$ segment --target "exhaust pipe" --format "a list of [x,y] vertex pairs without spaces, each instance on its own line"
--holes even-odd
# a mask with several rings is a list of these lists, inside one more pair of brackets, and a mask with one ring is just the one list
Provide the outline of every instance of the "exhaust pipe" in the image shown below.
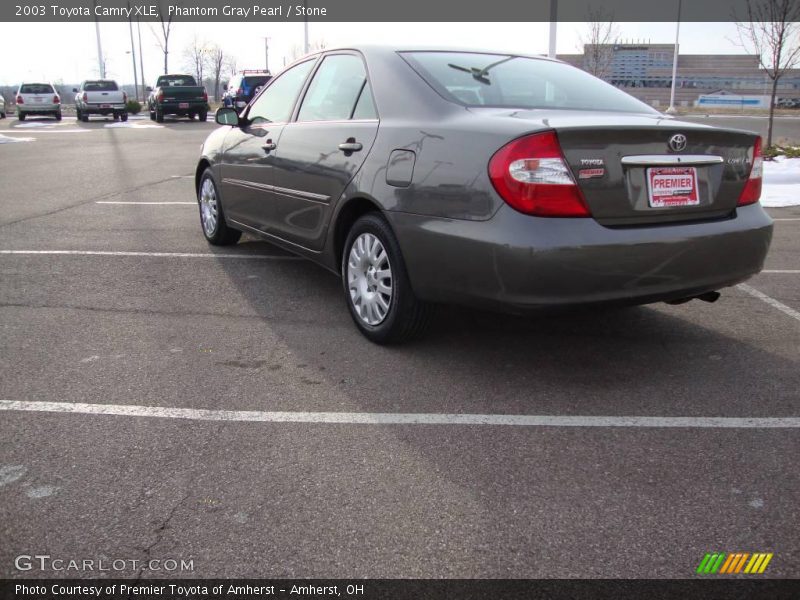
[[698,295],[674,300],[666,301],[667,304],[674,305],[678,305],[686,303],[692,300],[697,299],[701,300],[705,302],[712,303],[716,302],[721,296],[720,292],[715,291],[711,291]]

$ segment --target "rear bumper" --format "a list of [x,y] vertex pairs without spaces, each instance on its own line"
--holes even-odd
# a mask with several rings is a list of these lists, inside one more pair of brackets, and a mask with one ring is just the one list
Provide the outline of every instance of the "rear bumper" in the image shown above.
[[96,105],[88,104],[80,106],[79,109],[86,114],[93,114],[108,115],[114,113],[126,112],[126,105],[121,103],[119,104],[111,104],[107,106]]
[[51,113],[58,112],[62,109],[60,104],[25,104],[16,106],[17,113],[21,112],[29,114],[40,113]]
[[[208,112],[208,106],[206,103],[198,102],[187,102],[189,103],[181,102],[169,102],[157,105],[157,108],[160,109],[163,114],[174,115],[182,115],[195,114],[203,111]],[[179,104],[188,104],[188,107],[181,108]]]
[[414,291],[425,300],[498,308],[516,312],[539,308],[597,303],[644,303],[681,298],[729,286],[748,278],[762,269],[772,236],[772,221],[760,204],[738,208],[735,218],[711,222],[631,228],[607,228],[590,219],[555,219],[528,217],[504,205],[491,220],[483,221],[452,220],[393,212],[386,213],[399,239]]

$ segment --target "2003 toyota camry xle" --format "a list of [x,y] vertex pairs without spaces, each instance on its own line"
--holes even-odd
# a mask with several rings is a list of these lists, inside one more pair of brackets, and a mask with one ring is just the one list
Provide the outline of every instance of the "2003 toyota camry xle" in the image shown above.
[[715,300],[719,290],[760,272],[771,240],[772,222],[760,205],[762,167],[761,140],[756,134],[683,122],[665,116],[614,87],[574,67],[548,58],[480,52],[363,47],[324,51],[301,59],[278,74],[241,113],[221,108],[215,118],[222,125],[205,140],[195,177],[202,232],[212,245],[234,244],[247,231],[312,260],[341,276],[344,295],[355,324],[367,338],[378,343],[400,342],[422,331],[433,304],[454,303],[519,312],[545,307],[603,303],[680,302],[695,298]]

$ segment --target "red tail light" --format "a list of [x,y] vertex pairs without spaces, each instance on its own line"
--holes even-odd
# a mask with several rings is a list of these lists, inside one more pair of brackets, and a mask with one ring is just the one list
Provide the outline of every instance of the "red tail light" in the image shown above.
[[762,141],[760,136],[756,140],[753,151],[753,161],[748,178],[738,201],[738,206],[744,206],[758,202],[760,198],[762,189],[763,160],[762,155]]
[[24,104],[24,101],[22,96],[21,95],[17,95],[16,100],[15,99],[16,104]]
[[88,95],[85,91],[82,96],[82,101],[85,103],[89,102],[88,101]]
[[123,92],[123,103],[127,103],[128,99],[128,96],[126,92]]
[[157,95],[156,100],[159,102],[163,101],[164,97],[164,95],[163,91],[160,91]]
[[489,175],[495,189],[505,202],[515,209],[526,214],[547,217],[589,217],[590,212],[565,160],[555,132],[549,131],[518,138],[498,150],[491,159],[489,165]]
[[208,100],[208,95],[206,91],[204,91],[203,94],[203,100],[207,102]]
[[56,104],[60,104],[60,97],[57,95],[56,94],[53,98],[53,103]]

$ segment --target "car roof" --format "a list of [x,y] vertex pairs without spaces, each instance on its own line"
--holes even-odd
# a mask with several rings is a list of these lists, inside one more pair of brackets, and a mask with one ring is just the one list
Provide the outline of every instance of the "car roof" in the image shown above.
[[338,51],[354,50],[360,52],[366,56],[373,54],[382,55],[404,52],[449,52],[468,53],[489,54],[509,56],[509,55],[555,62],[564,62],[557,59],[538,54],[514,52],[495,49],[463,46],[424,45],[410,44],[397,45],[377,44],[356,44],[356,45],[332,47],[310,53],[302,58]]

